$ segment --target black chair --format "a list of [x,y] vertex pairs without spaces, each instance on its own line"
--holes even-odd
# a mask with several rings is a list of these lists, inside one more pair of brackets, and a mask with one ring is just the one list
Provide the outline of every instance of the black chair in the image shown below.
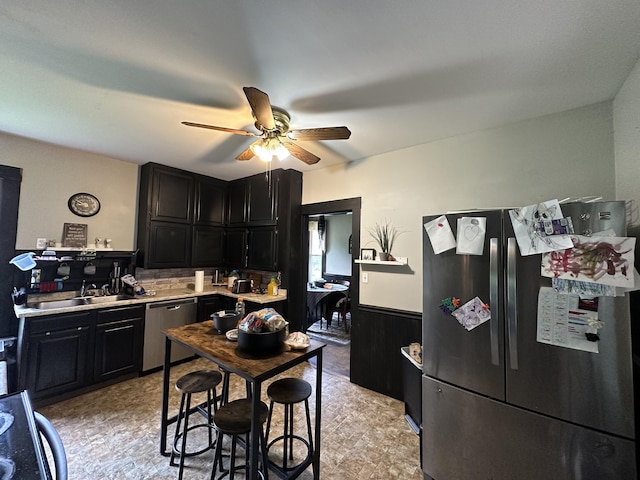
[[344,292],[335,292],[340,295],[331,295],[327,297],[327,303],[325,309],[325,317],[327,320],[327,324],[330,326],[334,312],[338,313],[338,324],[340,323],[341,317],[344,322],[345,332],[349,332],[349,327],[347,321],[347,313],[350,313],[351,302],[350,293],[350,281],[336,281],[332,283],[344,285],[348,289]]
[[66,453],[61,439],[57,431],[46,417],[39,413],[34,411],[35,422],[41,438],[44,438],[49,446],[55,465],[55,476],[56,480],[68,480],[68,469]]

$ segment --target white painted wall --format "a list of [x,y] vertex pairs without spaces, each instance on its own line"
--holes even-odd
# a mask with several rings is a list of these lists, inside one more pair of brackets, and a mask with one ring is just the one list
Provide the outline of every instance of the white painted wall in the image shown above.
[[[64,223],[83,223],[88,225],[88,237],[91,244],[95,237],[112,238],[112,248],[119,250],[134,250],[138,183],[138,165],[102,156],[0,133],[0,164],[22,168],[22,176],[16,249],[35,249],[37,237],[61,241]],[[101,211],[93,217],[84,218],[72,214],[67,207],[68,198],[76,192],[88,192],[97,196],[101,203]]]
[[640,228],[640,59],[634,69],[625,82],[613,102],[615,151],[616,179],[616,193],[618,199],[631,201],[628,207],[628,225]]
[[[362,216],[361,247],[376,247],[367,230],[377,221],[388,219],[404,232],[398,239],[393,251],[396,256],[408,257],[409,268],[404,270],[367,267],[369,283],[360,283],[360,303],[417,312],[422,310],[422,216],[451,210],[526,205],[548,199],[597,195],[609,199],[615,199],[615,188],[612,107],[610,101],[582,108],[512,124],[498,128],[421,145],[369,158],[340,167],[331,167],[303,174],[303,204],[307,204],[353,197],[362,197]],[[353,135],[367,135],[356,130]]]

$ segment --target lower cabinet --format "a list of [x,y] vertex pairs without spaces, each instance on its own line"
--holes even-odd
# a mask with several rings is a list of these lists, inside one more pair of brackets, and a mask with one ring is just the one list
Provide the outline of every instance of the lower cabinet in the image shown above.
[[77,313],[33,320],[31,326],[26,355],[26,374],[24,380],[26,384],[19,389],[28,389],[32,400],[60,394],[84,387],[89,383],[89,350],[93,319],[93,313]]
[[400,349],[414,342],[421,342],[422,332],[422,321],[420,313],[402,311],[377,307],[360,305],[356,315],[352,315],[351,340],[351,362],[350,377],[352,382],[368,389],[399,400],[403,400],[403,363],[404,357]]
[[127,307],[97,311],[97,323],[95,333],[95,348],[93,382],[105,381],[118,376],[137,372],[141,370],[142,362],[142,348],[144,313],[143,306],[132,309]]
[[234,310],[235,308],[236,299],[234,298],[226,297],[218,295],[211,295],[213,296],[200,297],[198,300],[198,310],[197,317],[199,322],[208,320],[212,320],[211,314],[223,310]]
[[34,401],[55,397],[77,391],[120,376],[138,372],[141,368],[144,310],[143,306],[115,308],[21,319],[18,343],[18,390],[27,389]]

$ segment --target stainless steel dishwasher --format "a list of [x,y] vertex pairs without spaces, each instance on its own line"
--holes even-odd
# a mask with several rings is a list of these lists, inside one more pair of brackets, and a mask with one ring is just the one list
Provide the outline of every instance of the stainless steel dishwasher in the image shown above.
[[[150,303],[146,305],[142,372],[162,367],[164,359],[165,336],[162,332],[167,329],[180,326],[195,322],[197,318],[197,298],[174,300]],[[194,353],[178,345],[172,345],[171,354],[171,361],[174,362],[192,356]]]

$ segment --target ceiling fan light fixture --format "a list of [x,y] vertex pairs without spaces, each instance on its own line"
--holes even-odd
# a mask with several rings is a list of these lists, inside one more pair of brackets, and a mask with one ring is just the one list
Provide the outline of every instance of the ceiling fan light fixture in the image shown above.
[[279,139],[275,139],[277,140],[277,144],[274,151],[279,160],[281,160],[281,161],[285,159],[289,156],[289,152],[288,150],[282,143]]
[[268,162],[272,161],[273,156],[277,156],[279,160],[283,160],[289,156],[289,150],[282,144],[278,138],[271,138],[261,139],[253,143],[250,147],[251,151],[263,161]]

